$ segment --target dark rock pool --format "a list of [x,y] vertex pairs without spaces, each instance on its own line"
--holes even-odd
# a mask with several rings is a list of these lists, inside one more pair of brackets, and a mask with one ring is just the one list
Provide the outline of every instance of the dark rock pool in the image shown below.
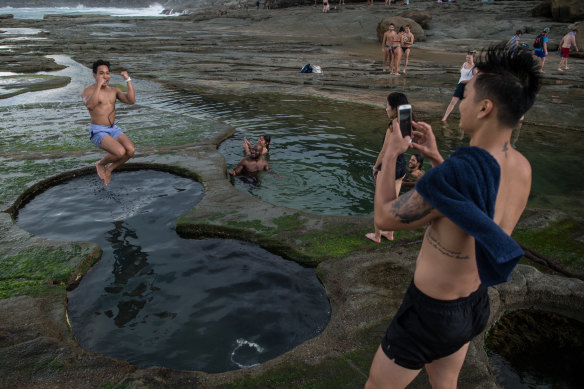
[[92,351],[132,362],[141,368],[156,365],[177,369],[198,370],[213,373],[248,367],[272,359],[320,333],[329,321],[330,307],[326,294],[313,269],[308,269],[270,253],[260,247],[242,241],[213,239],[192,240],[180,238],[174,231],[175,219],[199,202],[204,195],[202,185],[193,180],[154,170],[115,172],[108,188],[94,175],[84,176],[50,188],[30,201],[18,214],[17,223],[23,229],[40,236],[66,241],[94,241],[103,248],[103,257],[84,277],[77,288],[68,293],[68,317],[75,336],[83,347]]
[[515,389],[533,388],[546,389],[551,388],[574,389],[582,387],[580,374],[584,352],[584,323],[554,313],[530,309],[514,311],[504,315],[494,327],[489,330],[486,343],[490,362],[498,383],[502,388]]

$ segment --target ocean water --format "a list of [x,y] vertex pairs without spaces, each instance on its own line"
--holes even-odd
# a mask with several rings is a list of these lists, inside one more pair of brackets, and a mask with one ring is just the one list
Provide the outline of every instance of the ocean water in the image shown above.
[[79,5],[76,7],[56,7],[36,8],[4,7],[0,8],[0,14],[12,14],[15,19],[42,19],[46,15],[80,15],[84,14],[105,15],[117,17],[159,17],[176,16],[181,13],[162,14],[165,8],[157,2],[146,8],[98,8]]

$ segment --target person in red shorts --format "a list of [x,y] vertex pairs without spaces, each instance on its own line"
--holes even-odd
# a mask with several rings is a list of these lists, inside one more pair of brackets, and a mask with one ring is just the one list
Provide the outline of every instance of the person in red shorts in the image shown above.
[[[574,29],[564,36],[560,42],[559,46],[561,51],[562,59],[561,59],[558,67],[558,71],[563,71],[569,69],[568,64],[568,59],[572,45],[578,52],[578,48],[576,42],[576,34],[578,30]],[[564,70],[561,70],[562,66],[564,66]]]

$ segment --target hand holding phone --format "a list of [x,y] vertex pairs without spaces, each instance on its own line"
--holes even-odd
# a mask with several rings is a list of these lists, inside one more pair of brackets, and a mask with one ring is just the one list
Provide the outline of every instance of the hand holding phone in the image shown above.
[[403,137],[412,136],[412,108],[410,104],[405,104],[398,107],[398,119],[401,132]]

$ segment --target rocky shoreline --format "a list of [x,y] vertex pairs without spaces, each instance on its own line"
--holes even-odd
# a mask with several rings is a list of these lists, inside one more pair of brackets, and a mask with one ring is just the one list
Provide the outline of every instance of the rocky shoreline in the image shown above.
[[[157,147],[143,151],[128,168],[164,169],[201,180],[207,194],[201,203],[178,220],[177,231],[185,237],[243,237],[316,268],[334,308],[330,323],[322,334],[273,360],[253,368],[219,374],[179,371],[156,367],[144,369],[81,349],[73,337],[66,319],[66,290],[72,288],[101,254],[96,244],[56,242],[37,238],[17,228],[9,213],[30,195],[55,183],[54,176],[33,187],[21,197],[14,193],[3,196],[0,223],[2,282],[21,285],[27,280],[7,277],[10,262],[26,253],[28,261],[42,261],[57,250],[69,262],[78,264],[66,279],[52,279],[23,296],[0,299],[0,371],[3,377],[2,387],[130,387],[134,388],[155,387],[295,387],[317,385],[339,388],[358,388],[365,382],[373,353],[411,278],[420,231],[414,231],[393,244],[372,249],[362,237],[372,218],[322,217],[268,204],[235,189],[225,178],[224,159],[217,151],[217,145],[234,130],[228,127],[221,136],[184,147]],[[383,17],[397,17],[405,11],[401,6],[350,4],[325,15],[312,6],[269,10],[230,11],[219,18],[212,9],[174,18],[106,18],[91,16],[70,17],[56,16],[38,20],[3,19],[1,28],[37,28],[43,30],[38,39],[12,45],[10,53],[3,53],[0,71],[25,72],[56,69],[60,66],[44,55],[64,54],[87,66],[96,58],[106,55],[129,70],[133,77],[152,80],[172,88],[210,93],[265,93],[307,95],[381,106],[388,89],[405,89],[427,115],[441,114],[464,51],[508,39],[515,29],[524,27],[529,38],[545,26],[551,26],[556,41],[572,24],[529,15],[536,2],[465,3],[440,5],[420,1],[409,8],[432,15],[423,40],[415,44],[408,76],[391,77],[381,72],[381,56],[375,28]],[[584,322],[584,281],[545,273],[521,264],[514,273],[511,282],[490,289],[492,313],[491,325],[508,311],[536,307]],[[544,87],[535,108],[527,114],[526,121],[574,129],[576,136],[581,136],[583,62],[572,58],[572,73],[553,73],[557,59],[551,56]],[[459,381],[460,388],[497,388],[481,336],[473,342]],[[58,179],[93,173],[88,169],[76,169],[96,153],[77,152],[73,167],[54,167]],[[566,215],[534,211],[522,221],[530,228],[545,226]],[[575,94],[571,115],[562,110],[548,110],[559,90],[569,90]],[[310,248],[332,242],[299,239],[308,236],[326,236],[341,249],[336,255],[322,255]],[[36,156],[26,151],[0,156],[18,162],[36,158],[58,161],[62,154],[49,152]],[[300,76],[299,69],[307,62],[321,65],[325,73]],[[222,210],[244,200],[249,208],[227,215]],[[428,388],[427,376],[421,375],[410,387]],[[279,228],[283,219],[292,223],[286,228]],[[573,239],[581,243],[582,227]],[[257,213],[265,216],[257,225]],[[582,219],[571,216],[581,227]]]

